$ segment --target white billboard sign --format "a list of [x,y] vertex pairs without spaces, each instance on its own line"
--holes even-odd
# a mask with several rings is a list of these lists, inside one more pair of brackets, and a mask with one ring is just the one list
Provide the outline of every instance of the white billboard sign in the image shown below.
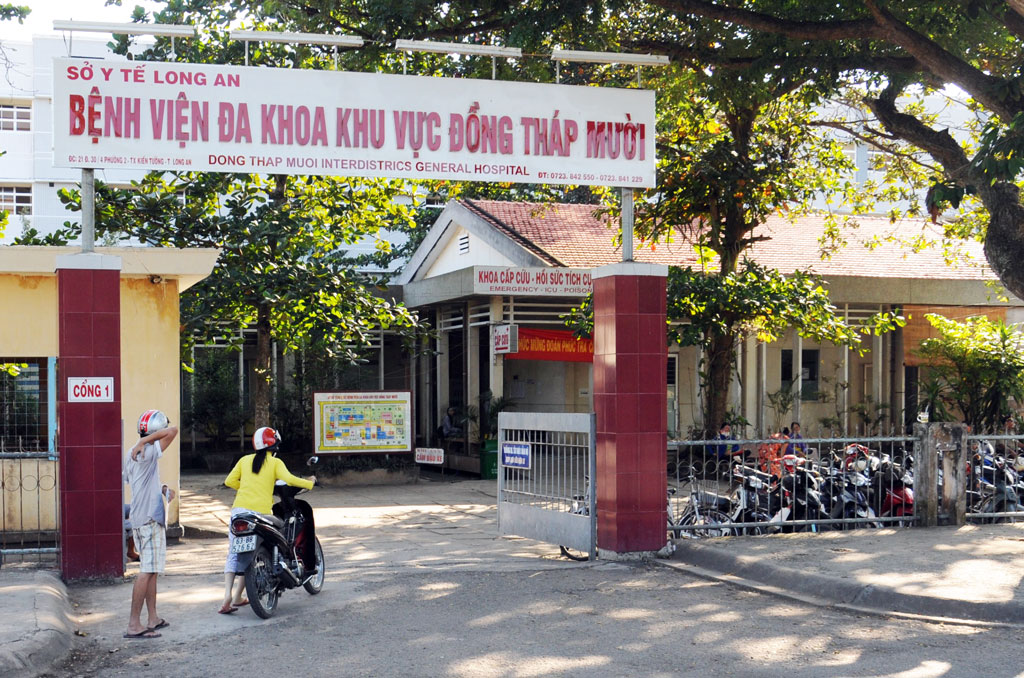
[[124,62],[60,58],[54,59],[54,157],[56,166],[179,171],[211,171],[646,187],[655,186],[655,112],[653,91],[485,80],[181,63]]
[[537,296],[570,297],[584,296],[594,291],[590,269],[512,267],[474,266],[473,293],[477,295],[502,295],[513,294]]

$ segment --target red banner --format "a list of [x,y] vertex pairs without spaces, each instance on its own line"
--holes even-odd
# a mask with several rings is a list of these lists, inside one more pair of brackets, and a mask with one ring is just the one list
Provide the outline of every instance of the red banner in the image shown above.
[[519,352],[504,354],[506,360],[533,360],[587,362],[593,362],[593,339],[576,339],[572,332],[567,330],[545,330],[519,327]]

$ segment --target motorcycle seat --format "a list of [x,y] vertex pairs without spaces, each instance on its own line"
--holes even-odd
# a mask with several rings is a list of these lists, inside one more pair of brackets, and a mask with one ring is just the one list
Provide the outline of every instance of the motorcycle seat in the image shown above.
[[276,516],[269,514],[260,514],[260,520],[278,529],[283,529],[285,525],[284,521]]

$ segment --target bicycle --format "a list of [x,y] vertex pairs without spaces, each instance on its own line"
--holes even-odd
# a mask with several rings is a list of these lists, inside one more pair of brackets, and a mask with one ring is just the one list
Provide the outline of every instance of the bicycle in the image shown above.
[[[676,492],[676,488],[668,487],[666,495],[666,506],[667,528],[669,535],[669,544],[676,530],[672,529],[679,525],[674,514],[672,497]],[[574,495],[570,509],[571,513],[585,516],[589,515],[589,493],[581,495]],[[565,558],[576,561],[589,561],[589,554],[563,545],[559,545],[560,553]],[[588,478],[586,480],[587,493],[590,487]],[[688,514],[685,512],[681,512],[680,517]]]
[[668,516],[668,528],[673,535],[679,534],[684,538],[698,538],[730,536],[735,532],[729,524],[733,522],[728,513],[732,504],[730,500],[713,492],[700,489],[697,484],[696,472],[691,464],[689,471],[689,481],[691,490],[684,509],[677,514],[673,510],[670,497],[675,491],[674,487],[670,489]]

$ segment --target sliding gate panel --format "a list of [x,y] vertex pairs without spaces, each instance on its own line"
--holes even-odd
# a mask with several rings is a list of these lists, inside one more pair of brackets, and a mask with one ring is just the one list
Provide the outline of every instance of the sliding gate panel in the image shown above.
[[500,412],[499,417],[498,525],[500,534],[515,535],[560,545],[596,556],[596,491],[595,414]]

